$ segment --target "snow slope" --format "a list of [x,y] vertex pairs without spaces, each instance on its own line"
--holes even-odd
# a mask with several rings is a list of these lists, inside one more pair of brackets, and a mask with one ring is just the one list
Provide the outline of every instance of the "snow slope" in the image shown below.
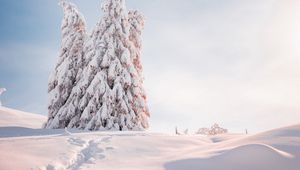
[[[117,170],[209,170],[298,170],[300,166],[300,125],[295,125],[290,127],[282,128],[254,135],[246,135],[232,134],[209,137],[197,135],[183,136],[179,136],[155,133],[139,132],[90,132],[76,131],[32,129],[24,127],[21,130],[27,129],[26,133],[14,136],[15,129],[4,127],[0,127],[0,170],[29,169],[42,169],[46,170],[63,169],[94,169]],[[1,118],[3,118],[4,111],[1,111]],[[17,115],[23,112],[16,112]],[[28,125],[33,121],[28,121]]]
[[45,116],[29,113],[24,112],[0,106],[0,127],[15,126],[19,127],[36,128],[41,128],[43,123],[45,123],[47,119]]

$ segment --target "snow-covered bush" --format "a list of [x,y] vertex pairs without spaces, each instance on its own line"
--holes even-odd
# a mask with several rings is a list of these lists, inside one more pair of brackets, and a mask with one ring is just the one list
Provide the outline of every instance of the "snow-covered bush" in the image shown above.
[[[1,97],[2,93],[6,91],[6,89],[4,88],[0,88],[0,95]],[[0,101],[0,106],[2,106],[1,99]]]
[[[63,23],[75,22],[78,24],[63,24],[63,38],[65,35],[67,40],[77,35],[79,42],[73,41],[74,45],[68,45],[69,41],[63,41],[62,53],[66,51],[71,51],[66,55],[64,60],[69,60],[72,62],[67,62],[70,66],[71,72],[58,64],[54,75],[49,84],[50,89],[57,86],[57,90],[50,90],[50,97],[55,101],[59,101],[57,105],[50,99],[49,118],[45,128],[77,128],[89,130],[142,130],[148,128],[148,119],[150,115],[146,101],[146,96],[143,87],[143,83],[142,68],[140,60],[141,54],[141,34],[144,24],[144,20],[141,14],[136,11],[132,11],[128,12],[125,6],[125,0],[105,0],[102,6],[104,16],[98,23],[90,35],[85,38],[85,26],[83,18],[75,6],[64,0],[62,2],[64,9],[65,15]],[[66,34],[65,28],[73,32],[71,34]],[[65,86],[58,86],[58,82],[62,82]],[[74,46],[78,50],[72,50]],[[62,79],[62,81],[56,81],[56,79]],[[61,76],[62,74],[69,76]],[[75,60],[70,59],[75,57]],[[70,53],[73,51],[77,53]]]
[[205,135],[209,135],[210,133],[210,129],[208,128],[201,128],[195,133],[198,134]]
[[211,128],[200,128],[196,133],[196,134],[207,135],[215,135],[228,133],[228,130],[220,127],[218,124],[214,124]]

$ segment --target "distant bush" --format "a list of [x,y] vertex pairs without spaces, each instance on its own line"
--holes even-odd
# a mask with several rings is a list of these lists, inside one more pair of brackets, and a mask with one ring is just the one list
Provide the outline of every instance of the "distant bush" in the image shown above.
[[196,134],[207,135],[215,135],[228,133],[228,130],[220,127],[219,125],[215,123],[212,127],[211,125],[211,128],[200,128],[196,133]]

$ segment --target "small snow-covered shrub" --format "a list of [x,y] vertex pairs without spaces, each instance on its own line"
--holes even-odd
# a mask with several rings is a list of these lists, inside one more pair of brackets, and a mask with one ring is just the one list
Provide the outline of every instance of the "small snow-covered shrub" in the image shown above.
[[[0,97],[2,93],[6,91],[6,89],[4,88],[0,88]],[[0,101],[0,106],[2,106],[1,99]]]
[[201,128],[195,133],[198,134],[205,135],[209,135],[209,133],[210,129],[208,128]]
[[211,125],[211,128],[200,128],[196,133],[196,134],[207,135],[215,135],[228,133],[228,130],[220,127],[219,125],[215,123],[212,127]]

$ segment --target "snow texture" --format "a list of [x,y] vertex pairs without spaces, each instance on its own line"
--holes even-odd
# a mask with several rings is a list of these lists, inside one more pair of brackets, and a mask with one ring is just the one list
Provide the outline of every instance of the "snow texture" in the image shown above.
[[55,73],[50,80],[49,87],[50,100],[48,121],[45,125],[46,128],[75,128],[89,130],[143,130],[149,128],[148,119],[150,115],[146,101],[146,96],[143,86],[142,68],[140,59],[141,55],[141,34],[144,24],[143,16],[137,11],[127,11],[124,0],[105,0],[102,6],[104,15],[91,33],[87,35],[83,17],[77,10],[76,6],[64,0],[61,2],[65,15],[62,28],[63,36],[62,55],[56,68]]
[[[276,129],[270,131],[252,135],[238,134],[225,134],[213,136],[195,135],[173,135],[142,132],[92,132],[76,131],[68,129],[30,129],[30,123],[37,122],[41,123],[42,121],[30,119],[21,119],[7,120],[8,115],[30,117],[34,117],[33,114],[26,113],[6,108],[0,113],[0,120],[12,124],[22,124],[27,125],[22,127],[8,127],[10,124],[5,124],[5,128],[0,121],[0,169],[6,169],[21,170],[25,169],[40,170],[69,170],[84,169],[95,170],[99,169],[112,170],[197,170],[203,169],[206,170],[298,170],[300,159],[300,125]],[[17,133],[17,129],[22,132]]]
[[46,120],[47,119],[46,116],[39,115],[25,112],[20,111],[4,107],[0,107],[0,127],[9,127],[7,126],[13,127],[17,127],[36,128],[41,128],[43,124]]
[[[6,91],[6,89],[4,88],[0,88],[0,95],[1,97],[2,93]],[[1,99],[0,101],[0,108],[2,106]]]

